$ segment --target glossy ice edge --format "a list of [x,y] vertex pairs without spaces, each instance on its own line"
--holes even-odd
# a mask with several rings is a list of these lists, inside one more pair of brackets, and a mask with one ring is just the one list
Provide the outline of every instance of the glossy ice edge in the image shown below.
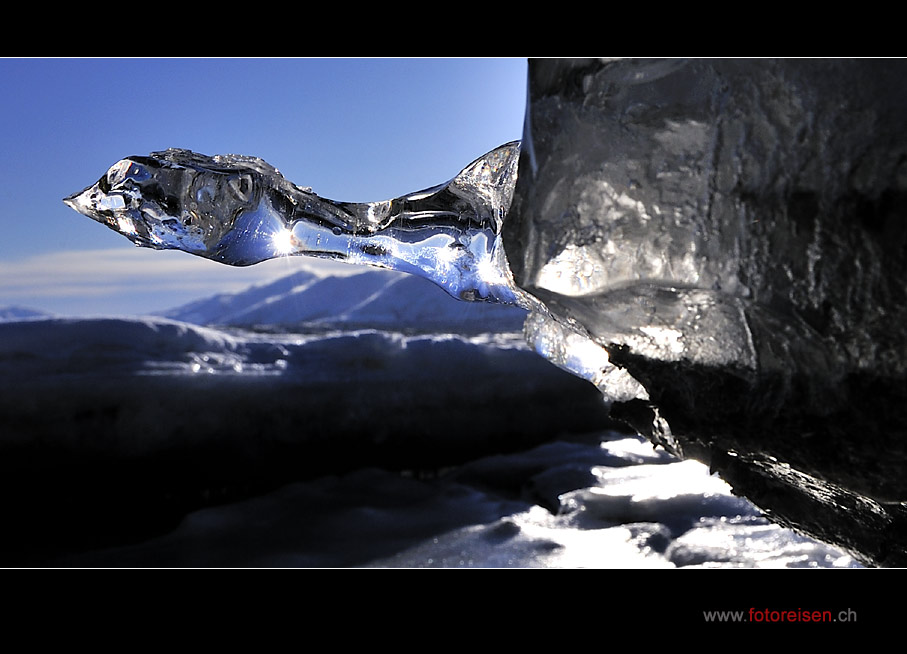
[[457,299],[513,304],[532,309],[538,303],[514,285],[501,240],[502,223],[511,203],[517,175],[520,142],[510,142],[478,158],[447,183],[387,201],[366,203],[338,202],[321,197],[286,180],[277,169],[259,158],[239,155],[207,156],[181,149],[171,149],[146,156],[133,156],[118,161],[93,185],[64,199],[66,205],[124,235],[138,246],[160,249],[177,249],[233,266],[245,266],[281,256],[306,255],[396,270],[428,278]]

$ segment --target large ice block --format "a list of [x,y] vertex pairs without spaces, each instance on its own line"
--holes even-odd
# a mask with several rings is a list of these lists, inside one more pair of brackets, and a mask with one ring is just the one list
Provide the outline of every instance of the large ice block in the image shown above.
[[558,322],[607,349],[610,361],[640,383],[646,393],[616,404],[611,412],[678,454],[702,459],[777,518],[861,552],[877,563],[905,562],[907,479],[907,128],[907,62],[900,60],[545,60],[529,62],[529,98],[514,201],[503,227],[504,247],[516,284],[542,301]]

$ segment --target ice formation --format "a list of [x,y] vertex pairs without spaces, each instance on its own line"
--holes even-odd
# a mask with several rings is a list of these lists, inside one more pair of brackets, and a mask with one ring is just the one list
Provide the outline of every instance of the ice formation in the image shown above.
[[448,183],[388,201],[365,203],[346,203],[325,199],[286,180],[279,171],[259,158],[235,155],[207,156],[179,149],[126,158],[114,164],[95,184],[63,200],[70,206],[127,237],[137,245],[158,249],[177,249],[230,265],[245,266],[281,256],[306,255],[397,270],[431,279],[456,298],[525,305],[529,300],[512,282],[500,242],[501,226],[512,199],[520,145],[516,142],[505,144],[473,162]]
[[536,298],[514,285],[502,244],[502,228],[516,184],[520,142],[504,144],[474,161],[448,183],[384,202],[348,203],[325,199],[286,180],[277,169],[259,158],[236,155],[207,156],[181,149],[129,157],[115,163],[96,183],[64,200],[67,205],[120,233],[139,246],[160,249],[176,249],[231,265],[243,266],[282,256],[303,255],[335,259],[415,274],[431,280],[457,299],[512,304],[535,312],[526,326],[527,339],[537,351],[560,367],[594,383],[610,401],[646,396],[644,390],[621,369],[609,364],[607,352],[581,332],[559,323]]
[[179,249],[236,266],[290,254],[306,254],[400,270],[429,278],[460,299],[516,304],[533,311],[525,327],[529,340],[545,357],[594,383],[614,404],[614,414],[678,455],[702,459],[779,519],[888,565],[907,561],[902,533],[906,533],[907,335],[907,133],[901,124],[907,105],[904,61],[633,60],[531,61],[523,144],[509,143],[479,158],[449,183],[387,202],[352,204],[327,200],[292,184],[261,159],[234,155],[207,157],[179,149],[121,160],[88,189],[65,199],[70,206],[123,234],[140,246]]

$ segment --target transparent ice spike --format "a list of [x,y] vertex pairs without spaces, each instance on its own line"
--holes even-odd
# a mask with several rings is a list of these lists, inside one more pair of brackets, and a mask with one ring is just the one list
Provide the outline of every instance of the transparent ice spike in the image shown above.
[[428,278],[456,298],[527,306],[528,296],[514,285],[502,246],[501,231],[516,182],[520,142],[509,142],[482,156],[445,184],[383,202],[352,203],[332,201],[287,181],[277,169],[259,158],[237,155],[205,156],[185,149],[171,149],[146,156],[131,156],[116,163],[93,185],[64,199],[68,206],[126,236],[138,246],[160,249],[177,249],[233,266],[245,266],[281,256],[306,255],[396,270]]

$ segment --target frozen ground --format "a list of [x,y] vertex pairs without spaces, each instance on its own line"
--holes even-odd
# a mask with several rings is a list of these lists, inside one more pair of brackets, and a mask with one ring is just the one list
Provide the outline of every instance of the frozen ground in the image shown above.
[[[440,293],[430,323],[473,334],[425,333],[416,317],[407,322],[398,276],[382,281],[370,273],[347,295],[336,280],[286,279],[282,286],[204,301],[172,318],[63,319],[11,314],[0,326],[0,415],[7,564],[70,566],[538,567],[649,568],[702,567],[859,567],[851,556],[771,523],[699,463],[679,461],[638,438],[607,429],[598,391],[537,357],[514,332],[480,333],[463,308],[432,286],[404,293]],[[337,313],[384,326],[404,322],[408,332],[332,328],[267,333],[205,327],[182,321],[219,322],[215,308],[267,324],[270,305],[283,323],[302,319],[290,309],[309,310],[313,293],[325,303],[335,297]],[[23,548],[43,549],[41,556],[24,556]],[[510,325],[515,316],[502,314],[500,325]]]
[[140,544],[62,558],[52,564],[71,566],[218,566],[467,568],[472,567],[616,568],[737,567],[758,568],[859,567],[852,557],[766,521],[750,503],[731,494],[729,487],[696,462],[679,462],[635,438],[613,432],[552,442],[523,453],[483,458],[428,480],[372,468],[292,484],[268,494],[237,503],[193,512],[171,533]]

